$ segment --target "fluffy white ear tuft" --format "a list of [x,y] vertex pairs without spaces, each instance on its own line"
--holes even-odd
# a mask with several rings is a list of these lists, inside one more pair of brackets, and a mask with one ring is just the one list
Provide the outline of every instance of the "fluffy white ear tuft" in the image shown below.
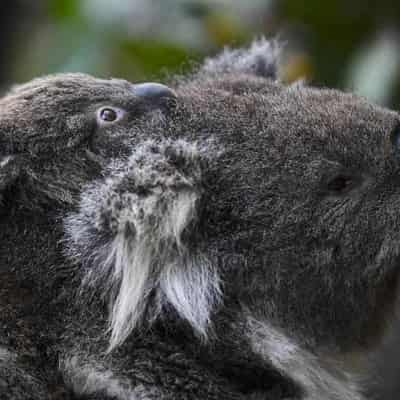
[[110,350],[122,343],[133,330],[144,322],[153,322],[166,306],[172,306],[180,317],[186,320],[200,336],[206,337],[211,313],[220,298],[220,281],[215,267],[203,256],[196,251],[188,248],[190,233],[196,225],[198,202],[201,196],[201,158],[197,146],[180,141],[159,144],[149,143],[137,147],[134,154],[127,160],[110,165],[110,174],[105,180],[94,183],[83,193],[79,212],[70,216],[65,222],[68,252],[77,262],[87,266],[85,283],[110,294]]
[[141,323],[153,295],[155,300],[149,320],[154,320],[157,314],[168,304],[172,305],[180,316],[189,322],[201,336],[206,337],[211,310],[220,295],[218,275],[211,265],[199,255],[190,254],[182,240],[182,234],[195,217],[196,193],[188,191],[173,195],[167,190],[139,200],[138,209],[144,210],[143,219],[129,222],[135,226],[135,237],[128,237],[121,231],[115,238],[109,254],[109,262],[113,269],[113,285],[120,285],[112,304],[110,323],[111,334],[110,349],[115,348],[124,341],[133,329]]
[[264,37],[254,41],[248,49],[235,49],[225,48],[221,54],[206,60],[200,72],[211,74],[236,73],[246,74],[268,78],[276,80],[279,74],[279,64],[281,51],[281,47],[277,40],[266,40]]

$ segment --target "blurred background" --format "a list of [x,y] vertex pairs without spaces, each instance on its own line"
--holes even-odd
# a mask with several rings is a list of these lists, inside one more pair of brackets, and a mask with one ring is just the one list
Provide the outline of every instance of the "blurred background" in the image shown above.
[[317,0],[111,0],[15,0],[11,2],[3,1],[0,16],[0,87],[6,88],[10,83],[26,81],[35,76],[62,71],[82,71],[105,77],[115,76],[134,81],[162,79],[167,74],[184,72],[192,63],[218,51],[224,45],[237,46],[248,42],[256,35],[277,36],[286,44],[282,70],[284,79],[288,82],[304,77],[315,85],[336,87],[357,92],[381,104],[398,108],[400,101],[400,1],[388,0],[372,1],[356,0],[321,1]]

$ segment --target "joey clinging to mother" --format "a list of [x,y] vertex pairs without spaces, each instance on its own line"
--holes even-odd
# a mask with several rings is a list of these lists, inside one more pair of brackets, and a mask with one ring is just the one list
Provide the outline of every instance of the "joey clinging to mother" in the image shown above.
[[[325,354],[338,360],[350,353],[373,350],[385,334],[385,322],[391,319],[396,297],[400,248],[400,198],[399,115],[351,94],[299,85],[287,86],[277,81],[277,45],[260,39],[248,49],[227,51],[205,62],[192,76],[178,80],[171,88],[158,84],[133,84],[120,80],[102,80],[80,74],[63,74],[38,79],[12,89],[0,102],[0,192],[1,198],[0,261],[5,279],[0,299],[7,312],[24,321],[18,325],[7,323],[8,335],[2,339],[4,347],[27,351],[41,340],[33,333],[43,322],[54,335],[58,353],[62,345],[61,337],[74,337],[73,323],[60,317],[72,302],[82,309],[90,306],[76,296],[74,281],[108,306],[96,312],[109,321],[108,343],[96,351],[114,353],[132,337],[147,337],[147,327],[172,323],[191,328],[194,333],[190,340],[212,350],[216,365],[250,367],[273,369],[309,394],[309,399],[361,398],[347,381],[335,383],[340,374],[326,371],[326,380],[319,385]],[[309,363],[307,373],[299,373],[300,365]],[[329,384],[340,394],[329,397]],[[89,330],[94,318],[79,329]],[[190,353],[195,346],[188,345],[183,351]],[[24,296],[12,296],[18,289]]]

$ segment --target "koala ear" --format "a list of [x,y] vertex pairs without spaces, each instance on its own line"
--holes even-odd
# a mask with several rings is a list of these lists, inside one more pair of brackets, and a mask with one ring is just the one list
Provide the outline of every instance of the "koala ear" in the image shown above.
[[1,203],[4,191],[15,181],[19,174],[20,170],[19,165],[16,160],[15,156],[5,156],[0,155],[0,203]]
[[248,49],[235,49],[225,48],[222,53],[212,58],[207,59],[201,69],[200,73],[215,75],[226,73],[237,73],[269,78],[274,80],[278,79],[279,71],[279,63],[281,51],[281,47],[277,40],[268,40],[262,38],[254,41]]
[[79,212],[70,215],[65,221],[66,243],[66,254],[88,269],[83,285],[100,289],[103,295],[109,292],[110,324],[110,351],[122,343],[134,328],[138,328],[144,323],[153,323],[163,311],[172,307],[180,317],[188,322],[199,336],[206,340],[211,323],[210,315],[220,300],[220,279],[215,265],[198,251],[193,244],[202,192],[202,171],[212,150],[209,145],[202,145],[179,141],[146,142],[137,146],[129,159],[121,162],[113,162],[110,166],[110,175],[88,187],[82,195]]

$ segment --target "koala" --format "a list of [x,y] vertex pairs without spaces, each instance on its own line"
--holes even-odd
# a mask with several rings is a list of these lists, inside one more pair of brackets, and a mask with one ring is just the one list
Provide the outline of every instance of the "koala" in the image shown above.
[[0,306],[0,393],[2,399],[149,400],[153,399],[360,400],[371,398],[370,389],[376,383],[379,349],[386,349],[396,321],[400,251],[400,115],[357,96],[335,90],[310,87],[301,83],[286,85],[279,80],[280,47],[278,42],[258,39],[245,49],[228,49],[207,60],[188,76],[174,78],[168,83],[132,83],[117,79],[99,79],[83,74],[60,74],[39,78],[11,89],[0,101]]

